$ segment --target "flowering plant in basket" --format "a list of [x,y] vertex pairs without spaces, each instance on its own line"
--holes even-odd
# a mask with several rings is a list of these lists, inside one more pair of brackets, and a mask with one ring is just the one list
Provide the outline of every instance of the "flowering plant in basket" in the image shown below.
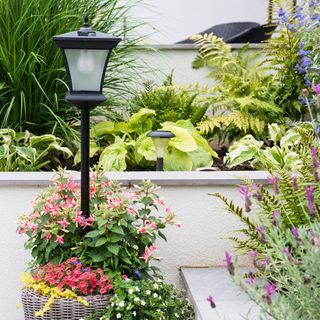
[[42,309],[37,311],[35,315],[38,316],[43,316],[45,312],[49,310],[51,306],[57,298],[63,298],[74,299],[88,307],[88,303],[82,296],[97,294],[106,294],[113,288],[107,275],[104,274],[102,269],[93,270],[89,267],[83,267],[81,262],[80,262],[74,257],[60,264],[51,264],[50,262],[42,266],[37,268],[30,274],[24,274],[22,280],[27,288],[31,288],[35,291],[49,297]]
[[[164,207],[164,203],[157,193],[158,187],[147,181],[143,181],[140,186],[135,186],[129,190],[122,187],[118,182],[109,180],[100,172],[98,171],[92,174],[90,185],[90,215],[87,219],[81,215],[80,206],[80,196],[79,185],[69,176],[65,176],[64,172],[59,172],[57,177],[49,188],[40,194],[34,203],[31,214],[21,216],[18,221],[18,233],[28,236],[25,247],[31,249],[35,265],[42,265],[50,262],[55,264],[75,256],[85,265],[94,268],[99,268],[112,273],[133,275],[136,269],[142,274],[150,272],[150,261],[154,258],[155,244],[156,237],[166,238],[162,231],[168,224],[180,225],[175,222],[176,215],[169,209]],[[85,228],[86,232],[81,232]]]

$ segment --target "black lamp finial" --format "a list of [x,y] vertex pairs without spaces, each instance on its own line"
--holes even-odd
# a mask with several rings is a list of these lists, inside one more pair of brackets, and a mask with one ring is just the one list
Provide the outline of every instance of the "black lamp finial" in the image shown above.
[[89,18],[87,13],[85,13],[84,18],[84,27],[86,28],[90,27],[89,22]]
[[93,31],[89,23],[89,18],[87,13],[85,13],[84,18],[84,26],[78,31],[78,35],[81,36],[94,36],[96,35],[95,31]]

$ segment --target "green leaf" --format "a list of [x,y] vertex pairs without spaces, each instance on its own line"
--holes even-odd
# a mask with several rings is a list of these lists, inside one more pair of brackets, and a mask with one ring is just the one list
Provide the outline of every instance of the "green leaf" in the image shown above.
[[108,244],[107,249],[110,252],[115,255],[118,255],[119,251],[120,248],[118,244]]
[[96,241],[95,246],[96,247],[98,247],[104,245],[108,240],[107,238],[103,237],[101,238],[100,238]]
[[110,229],[111,231],[118,234],[123,235],[125,234],[122,227],[117,225],[113,225]]
[[193,164],[192,169],[194,170],[198,168],[205,167],[211,167],[213,163],[213,160],[211,154],[205,149],[201,147],[200,147],[196,150],[188,153],[188,155],[191,159]]
[[175,135],[175,137],[170,139],[169,144],[169,146],[171,146],[181,151],[185,152],[189,152],[193,151],[197,149],[197,144],[195,140],[189,132],[185,129],[175,125],[174,123],[169,122],[165,122],[163,125],[162,130],[172,131]]
[[152,121],[150,117],[156,114],[154,110],[146,109],[147,108],[142,108],[130,118],[128,124],[133,131],[141,134],[151,130],[152,128]]
[[112,243],[118,242],[122,240],[123,239],[123,235],[121,234],[114,233],[110,232],[108,235],[107,240]]
[[88,232],[85,236],[85,237],[90,238],[94,238],[98,236],[99,236],[99,230],[95,230]]
[[293,145],[295,145],[299,143],[301,139],[301,135],[296,131],[291,129],[289,130],[288,130],[286,134],[281,138],[280,142],[280,146],[283,147],[287,147],[287,148]]
[[136,142],[135,148],[137,152],[138,153],[143,156],[146,160],[151,161],[156,161],[156,153],[154,145],[151,138],[144,135],[143,135],[139,137]]
[[35,148],[26,147],[22,147],[16,146],[14,148],[19,156],[20,157],[31,163],[34,163],[36,158],[37,152]]
[[123,171],[127,168],[126,161],[126,157],[127,153],[126,144],[118,137],[116,137],[115,143],[109,146],[104,149],[100,156],[99,163],[101,165],[102,165],[104,170],[107,171]]
[[170,152],[171,153],[167,152],[164,159],[164,170],[169,171],[188,171],[192,170],[193,162],[192,164],[192,159],[186,153],[174,148],[171,148]]
[[95,125],[92,129],[90,133],[90,137],[100,137],[109,134],[113,134],[115,131],[115,126],[114,122],[110,121],[104,121],[106,122],[101,122]]

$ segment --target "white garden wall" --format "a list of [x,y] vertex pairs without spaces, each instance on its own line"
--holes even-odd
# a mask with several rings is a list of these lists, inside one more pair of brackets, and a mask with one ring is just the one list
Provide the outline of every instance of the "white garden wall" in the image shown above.
[[[222,203],[207,193],[221,192],[238,203],[242,203],[236,186],[241,183],[240,178],[246,176],[258,181],[264,181],[267,173],[261,172],[125,172],[125,173],[109,173],[108,178],[120,180],[127,185],[136,183],[142,179],[150,179],[163,187],[160,191],[166,200],[166,204],[176,212],[179,220],[182,224],[182,228],[170,227],[167,231],[168,242],[158,241],[158,255],[166,257],[159,265],[164,274],[167,281],[174,282],[179,285],[179,266],[214,266],[223,264],[223,255],[225,250],[232,251],[232,244],[226,238],[231,235],[231,231],[240,228],[239,221],[233,216],[224,211]],[[1,312],[0,319],[23,320],[22,311],[17,309],[16,305],[20,303],[20,275],[26,268],[26,263],[30,257],[23,247],[24,239],[15,233],[16,228],[15,221],[18,215],[30,212],[31,204],[37,193],[48,185],[52,176],[52,173],[0,173],[0,216],[1,220],[0,227],[0,282],[1,286],[0,295],[0,308]],[[80,176],[76,172],[74,176]],[[246,262],[245,258],[242,262]]]

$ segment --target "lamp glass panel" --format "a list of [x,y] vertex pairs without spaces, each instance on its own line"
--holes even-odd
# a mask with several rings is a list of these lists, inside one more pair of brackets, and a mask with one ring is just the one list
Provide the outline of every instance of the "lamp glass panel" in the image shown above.
[[67,60],[72,83],[71,91],[100,91],[101,87],[101,80],[102,80],[105,63],[108,55],[109,50],[76,49],[65,49],[65,53]]
[[165,138],[153,137],[152,138],[156,151],[157,157],[160,158],[164,158],[164,156],[169,140],[169,138]]

